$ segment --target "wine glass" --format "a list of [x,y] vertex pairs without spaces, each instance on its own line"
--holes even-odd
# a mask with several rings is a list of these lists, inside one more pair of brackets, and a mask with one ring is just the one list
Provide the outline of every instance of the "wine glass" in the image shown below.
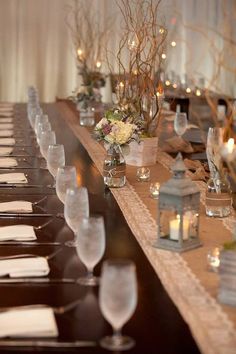
[[[67,224],[75,234],[78,231],[81,220],[81,219],[90,217],[89,216],[89,206],[88,191],[86,187],[75,187],[71,188],[68,188],[66,192],[64,207],[64,216]],[[76,246],[76,242],[74,241],[68,241],[64,244],[70,247],[74,247]]]
[[174,129],[177,135],[181,137],[185,132],[187,128],[188,120],[187,122],[187,117],[186,113],[182,112],[177,112],[175,116],[174,123]]
[[56,176],[58,168],[65,165],[65,157],[64,146],[60,144],[52,144],[54,145],[49,145],[47,153],[47,167],[49,171],[54,178],[55,181],[56,177]]
[[76,168],[73,166],[60,166],[57,171],[56,178],[56,193],[58,197],[63,204],[65,203],[66,190],[69,188],[72,188],[77,186],[77,179]]
[[48,115],[44,114],[39,114],[41,115],[36,115],[35,124],[35,132],[36,130],[36,129],[39,123],[43,123],[48,122]]
[[46,159],[47,155],[47,153],[49,145],[53,145],[56,144],[56,136],[54,131],[43,131],[41,134],[39,143],[40,147],[40,151],[43,157]]
[[121,330],[124,324],[130,319],[134,312],[137,304],[137,291],[136,268],[134,262],[127,260],[108,260],[103,263],[99,294],[99,302],[102,313],[105,318],[113,327],[113,335],[102,338],[100,342],[101,346],[107,349],[114,351],[126,350],[131,348],[135,345],[135,341],[129,337],[121,335]]
[[46,122],[39,122],[36,127],[36,135],[38,145],[41,137],[42,132],[45,131],[49,131],[51,130],[51,126],[50,122],[46,121],[48,122],[44,121]]
[[90,217],[81,219],[78,230],[76,233],[76,247],[77,253],[79,257],[82,262],[87,268],[87,276],[85,277],[78,278],[78,282],[82,285],[90,286],[94,286],[98,284],[98,278],[93,275],[93,269],[102,258],[105,250],[105,230],[103,217]]

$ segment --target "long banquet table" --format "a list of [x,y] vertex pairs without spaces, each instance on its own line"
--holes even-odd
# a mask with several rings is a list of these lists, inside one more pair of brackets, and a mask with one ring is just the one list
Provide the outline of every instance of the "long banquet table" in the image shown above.
[[[152,210],[147,210],[142,206],[146,198],[150,202],[147,191],[142,185],[126,186],[122,192],[105,190],[100,172],[102,161],[100,147],[90,142],[90,133],[79,125],[78,113],[69,105],[61,102],[54,104],[44,104],[43,109],[48,114],[59,143],[65,144],[66,164],[76,165],[78,183],[88,188],[91,213],[104,215],[106,230],[106,249],[104,258],[128,258],[133,260],[137,266],[138,284],[138,305],[134,315],[124,327],[124,333],[136,338],[136,346],[128,352],[133,353],[192,353],[218,353],[218,344],[212,342],[212,332],[208,333],[205,321],[202,328],[195,330],[201,321],[196,314],[199,310],[207,311],[205,300],[200,304],[196,302],[196,310],[193,305],[195,299],[184,283],[190,272],[185,274],[188,255],[182,261],[178,256],[165,251],[158,251],[150,246],[155,228],[151,221],[145,233],[145,228],[156,212],[156,202],[151,200]],[[57,198],[53,189],[48,187],[51,182],[49,172],[39,168],[40,162],[39,154],[27,121],[25,105],[16,105],[14,121],[20,129],[29,132],[12,153],[23,159],[22,165],[33,182],[31,188],[16,188],[2,187],[0,197],[2,202],[15,199],[37,201],[46,195],[47,199],[41,202],[43,207],[50,215],[37,217],[1,218],[1,226],[22,223],[41,225],[51,217],[52,221],[45,228],[37,232],[38,241],[28,245],[10,243],[0,244],[0,255],[27,253],[47,255],[60,248],[60,252],[49,262],[51,271],[47,282],[10,283],[0,279],[1,293],[1,307],[35,304],[45,304],[55,307],[62,306],[78,299],[82,299],[75,308],[62,315],[56,315],[59,332],[58,341],[65,343],[55,350],[61,351],[76,350],[82,353],[103,353],[107,352],[98,346],[78,349],[73,343],[80,340],[98,341],[103,336],[111,332],[111,328],[102,317],[98,303],[98,289],[82,287],[76,283],[76,278],[85,273],[85,268],[79,260],[75,249],[63,245],[66,240],[74,237],[59,214],[63,212],[62,205]],[[231,349],[235,339],[231,334],[222,340],[224,350],[219,353],[234,353]],[[160,168],[159,181],[165,180],[170,174]],[[14,339],[13,346],[6,346],[4,350],[19,350],[21,346],[14,346]],[[128,168],[128,180],[132,180],[133,168]],[[215,326],[215,338],[219,337],[219,326]],[[215,274],[210,274],[210,284],[214,284]],[[95,274],[100,274],[101,263],[95,269]],[[226,348],[225,342],[229,339],[232,345]],[[62,277],[67,279],[66,284],[59,281]],[[216,313],[216,321],[223,318]],[[147,251],[146,242],[152,251]],[[210,306],[214,302],[207,298]],[[42,344],[41,350],[48,351]],[[194,341],[191,331],[197,341],[198,345]],[[223,325],[228,321],[224,317]],[[40,349],[35,347],[27,350]],[[26,350],[23,345],[20,350]],[[201,282],[207,281],[202,277]],[[133,215],[137,211],[136,219]],[[1,347],[4,340],[0,340]],[[201,255],[197,253],[198,260]],[[163,165],[167,162],[163,160]],[[28,162],[29,166],[24,165]]]

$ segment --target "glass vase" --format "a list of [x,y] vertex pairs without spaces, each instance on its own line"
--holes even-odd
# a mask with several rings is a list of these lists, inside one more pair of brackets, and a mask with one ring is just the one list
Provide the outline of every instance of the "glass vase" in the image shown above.
[[124,186],[126,182],[126,165],[120,146],[115,144],[111,144],[107,150],[107,154],[105,158],[103,168],[103,172],[104,184],[108,187],[112,187],[119,188]]
[[223,176],[217,173],[215,176],[210,178],[207,184],[206,199],[206,215],[212,217],[220,217],[220,218],[228,216],[231,212],[232,200],[232,194],[230,184],[228,180]]

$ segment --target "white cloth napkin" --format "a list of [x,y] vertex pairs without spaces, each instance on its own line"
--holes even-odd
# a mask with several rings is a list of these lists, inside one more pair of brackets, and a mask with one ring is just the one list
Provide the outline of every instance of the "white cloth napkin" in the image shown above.
[[19,172],[21,173],[4,173],[0,174],[0,183],[28,183],[28,181],[25,175],[26,174]]
[[54,314],[52,308],[43,307],[41,308],[31,308],[19,307],[19,309],[10,310],[0,313],[0,338],[9,337],[37,337],[54,338],[58,336],[58,330]]
[[0,123],[12,123],[13,122],[13,118],[8,118],[0,117]]
[[13,115],[13,111],[11,110],[2,110],[4,109],[0,110],[0,117],[12,117]]
[[0,145],[15,145],[15,139],[13,138],[0,138]]
[[4,156],[9,155],[12,153],[13,149],[12,147],[0,147],[0,156]]
[[8,275],[11,277],[39,277],[48,275],[48,274],[50,270],[47,260],[45,257],[31,257],[25,258],[21,258],[0,260],[0,276],[4,276]]
[[18,163],[16,159],[14,158],[10,158],[8,157],[4,158],[0,157],[0,168],[3,168],[14,167],[18,166]]
[[4,202],[0,203],[0,212],[4,212],[21,213],[31,213],[33,212],[32,203],[27,201],[13,201],[9,202]]
[[14,134],[13,130],[9,130],[5,129],[7,130],[0,130],[0,137],[12,137]]
[[14,124],[10,123],[1,123],[1,120],[0,122],[0,130],[9,130],[14,128]]
[[13,240],[20,241],[27,241],[36,240],[37,238],[34,229],[34,227],[30,225],[25,225],[21,224],[23,225],[16,225],[6,226],[0,227],[0,242],[3,241]]

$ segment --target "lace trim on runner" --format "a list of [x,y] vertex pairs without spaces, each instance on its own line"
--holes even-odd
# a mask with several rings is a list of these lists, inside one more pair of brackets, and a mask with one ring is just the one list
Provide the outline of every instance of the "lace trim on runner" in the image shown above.
[[[170,252],[157,249],[152,246],[157,236],[157,226],[156,222],[152,217],[148,209],[140,199],[132,186],[127,181],[126,186],[120,189],[110,189],[123,213],[126,220],[133,233],[168,293],[189,325],[196,340],[203,353],[210,354],[235,354],[236,342],[236,336],[234,326],[215,299],[209,295],[198,279],[191,270],[180,254]],[[65,104],[61,109],[69,119],[69,124],[76,135],[87,150],[91,158],[98,168],[102,173],[102,163],[104,156],[103,148],[96,142],[91,139],[88,131],[78,126],[72,116],[74,112],[69,112]],[[166,167],[169,168],[173,160],[169,155],[159,152],[158,160]]]

